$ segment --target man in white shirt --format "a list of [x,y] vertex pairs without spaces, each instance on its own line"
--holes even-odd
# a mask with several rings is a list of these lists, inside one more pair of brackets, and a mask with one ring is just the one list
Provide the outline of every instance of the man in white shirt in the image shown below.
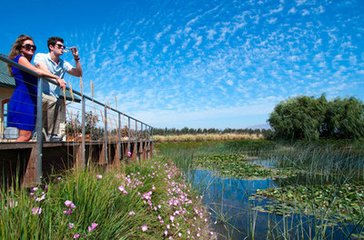
[[43,103],[42,109],[43,115],[43,127],[47,136],[45,138],[54,141],[61,140],[60,131],[60,124],[66,122],[66,111],[64,98],[60,98],[61,90],[60,88],[65,88],[66,84],[63,78],[66,72],[73,76],[80,77],[82,76],[82,69],[77,48],[74,47],[70,48],[75,61],[76,67],[74,67],[68,62],[60,58],[66,48],[63,39],[59,37],[50,37],[47,42],[49,53],[39,53],[35,55],[34,63],[37,67],[50,72],[55,75],[59,76],[62,80],[57,83],[53,84],[43,80],[43,95],[42,101]]

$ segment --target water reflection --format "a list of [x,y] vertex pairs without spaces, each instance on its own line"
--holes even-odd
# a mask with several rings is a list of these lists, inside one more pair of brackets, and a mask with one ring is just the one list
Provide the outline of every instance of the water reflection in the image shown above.
[[[253,211],[253,207],[265,205],[265,201],[261,202],[249,200],[249,196],[253,194],[259,189],[265,189],[279,186],[278,183],[271,179],[253,180],[245,180],[230,178],[222,178],[218,177],[208,170],[194,170],[189,173],[189,178],[193,185],[203,196],[204,203],[210,211],[214,229],[218,234],[220,239],[279,239],[283,238],[290,239],[310,239],[315,237],[317,230],[314,226],[320,226],[320,220],[310,216],[294,215],[288,217],[262,212]],[[318,238],[333,239],[347,239],[351,232],[358,231],[354,226],[335,226],[335,228],[330,230],[324,231],[326,235]]]

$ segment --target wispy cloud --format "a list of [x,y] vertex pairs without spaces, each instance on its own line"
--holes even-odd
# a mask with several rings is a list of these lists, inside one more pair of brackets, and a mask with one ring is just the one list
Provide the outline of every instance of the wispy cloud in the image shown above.
[[[134,115],[155,126],[200,127],[204,124],[219,127],[235,127],[244,126],[254,119],[256,125],[262,123],[276,104],[283,99],[303,94],[318,95],[324,92],[329,96],[340,95],[348,95],[351,90],[364,87],[357,83],[364,82],[363,70],[364,60],[360,38],[364,35],[364,28],[360,27],[363,21],[353,16],[339,15],[333,19],[330,11],[341,7],[331,1],[308,1],[298,0],[294,2],[283,1],[272,3],[251,1],[246,3],[222,2],[217,6],[208,1],[199,4],[190,2],[179,5],[179,1],[170,4],[178,6],[178,11],[171,12],[151,6],[150,9],[159,9],[149,19],[144,16],[132,23],[122,18],[114,28],[100,28],[80,49],[91,49],[84,53],[85,82],[94,80],[97,98],[101,100],[115,96],[121,101],[122,111]],[[90,88],[85,83],[85,89],[90,94]],[[72,79],[73,85],[77,86],[77,79]],[[227,121],[226,116],[235,120]],[[328,24],[326,18],[332,19]]]

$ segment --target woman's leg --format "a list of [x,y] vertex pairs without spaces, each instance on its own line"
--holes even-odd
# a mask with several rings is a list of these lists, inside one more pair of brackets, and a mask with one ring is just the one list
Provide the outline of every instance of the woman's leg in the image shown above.
[[29,141],[32,135],[32,131],[24,130],[19,130],[19,135],[16,141],[19,142],[25,142]]

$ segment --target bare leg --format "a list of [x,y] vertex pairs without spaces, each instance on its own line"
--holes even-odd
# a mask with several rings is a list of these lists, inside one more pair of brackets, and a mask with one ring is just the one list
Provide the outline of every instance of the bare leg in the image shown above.
[[29,141],[32,135],[32,131],[23,130],[19,130],[19,135],[16,141],[19,142],[25,142]]

